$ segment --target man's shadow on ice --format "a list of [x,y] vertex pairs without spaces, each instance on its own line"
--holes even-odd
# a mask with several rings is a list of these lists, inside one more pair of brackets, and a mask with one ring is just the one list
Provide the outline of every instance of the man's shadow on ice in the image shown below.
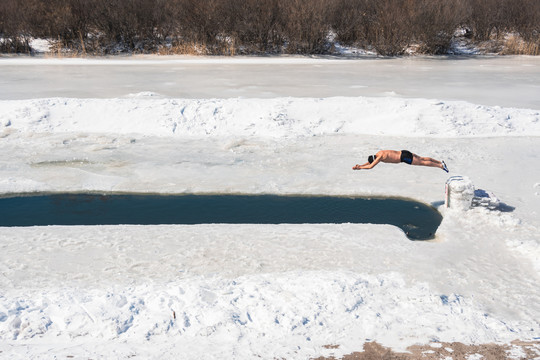
[[515,207],[507,205],[507,204],[501,202],[495,209],[492,210],[497,210],[501,212],[513,212],[515,209]]
[[[479,207],[483,207],[493,211],[508,212],[513,212],[516,208],[505,203],[500,201],[494,194],[488,191],[481,189],[475,189],[474,192],[474,196],[472,201],[471,208]],[[431,203],[432,206],[436,208],[445,204],[445,201],[436,201]]]

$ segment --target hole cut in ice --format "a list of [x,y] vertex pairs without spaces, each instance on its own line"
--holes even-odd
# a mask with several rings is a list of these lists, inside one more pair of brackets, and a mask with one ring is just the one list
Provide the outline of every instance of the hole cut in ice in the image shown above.
[[436,231],[442,220],[441,214],[431,206],[408,199],[376,197],[249,195],[153,195],[131,194],[36,194],[21,196],[0,198],[0,226],[91,225],[111,225],[130,224],[147,225],[170,224],[208,224],[215,223],[240,224],[366,223],[394,225],[403,230],[410,240],[425,240],[433,238]]

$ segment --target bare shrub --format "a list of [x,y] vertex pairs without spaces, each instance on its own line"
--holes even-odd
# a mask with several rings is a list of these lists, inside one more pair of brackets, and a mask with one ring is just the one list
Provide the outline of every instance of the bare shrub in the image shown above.
[[28,20],[27,13],[23,11],[23,8],[17,0],[2,0],[0,3],[0,52],[7,53],[30,53],[31,49],[29,43]]
[[325,0],[282,0],[280,4],[283,34],[287,41],[286,49],[288,53],[318,54],[328,52],[328,45],[327,36],[330,30],[328,19],[328,8]]
[[472,30],[474,39],[478,41],[484,41],[499,37],[504,27],[504,23],[503,2],[506,0],[469,0],[469,12],[468,23]]
[[422,0],[417,0],[414,5],[414,12],[413,27],[415,40],[420,43],[420,52],[431,54],[442,54],[447,53],[451,46],[454,33],[459,26],[466,13],[463,0],[448,0],[444,1]]
[[367,12],[370,23],[367,34],[367,40],[381,55],[390,56],[403,55],[413,39],[412,24],[414,5],[414,0],[381,0],[370,2]]
[[510,27],[511,31],[516,32],[523,41],[522,50],[521,54],[536,55],[540,55],[540,1],[534,0],[523,0],[520,4],[511,2],[508,4],[509,8],[508,10],[513,14],[512,18],[514,21]]
[[369,31],[369,26],[373,21],[368,15],[368,9],[367,0],[360,1],[358,0],[337,0],[332,3],[330,10],[330,20],[331,28],[335,33],[337,41],[345,45],[366,45],[366,35]]
[[233,0],[229,0],[224,8],[227,20],[224,31],[237,41],[238,49],[241,53],[273,53],[280,52],[283,45],[283,40],[280,26],[282,19],[278,0],[246,0],[241,2]]
[[465,23],[472,31],[475,42],[489,47],[495,52],[524,54],[536,54],[540,41],[540,2],[536,0],[471,0],[468,5],[468,14]]
[[180,2],[182,8],[182,12],[179,19],[182,29],[183,40],[189,42],[202,45],[208,49],[210,53],[218,53],[221,46],[221,40],[219,36],[222,32],[224,20],[220,13],[221,6],[222,2],[218,0],[184,0]]
[[151,50],[145,46],[152,43],[152,5],[150,0],[95,0],[97,11],[94,21],[96,33],[96,38],[106,53],[112,53],[131,50],[142,51],[146,49]]
[[[42,16],[41,26],[36,25],[33,29],[33,35],[40,36],[50,37],[58,40],[60,46],[71,50],[75,52],[86,52],[85,42],[88,36],[89,30],[93,24],[95,3],[93,0],[50,0],[47,4],[40,2],[40,7],[34,17]],[[39,19],[36,19],[36,24],[40,23]]]

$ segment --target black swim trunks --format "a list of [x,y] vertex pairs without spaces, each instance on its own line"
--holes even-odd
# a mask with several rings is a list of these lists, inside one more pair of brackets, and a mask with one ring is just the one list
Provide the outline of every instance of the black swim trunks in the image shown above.
[[413,160],[413,155],[410,151],[404,150],[402,150],[401,153],[400,161],[408,164],[411,165]]

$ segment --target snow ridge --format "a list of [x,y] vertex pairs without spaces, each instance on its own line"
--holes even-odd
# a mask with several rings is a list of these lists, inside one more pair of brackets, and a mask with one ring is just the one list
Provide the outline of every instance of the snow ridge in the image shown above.
[[[510,341],[514,335],[507,327],[519,328],[519,324],[506,324],[488,316],[470,300],[455,294],[434,294],[426,284],[406,285],[400,274],[388,273],[375,276],[348,272],[322,272],[315,271],[243,276],[235,279],[224,279],[219,277],[186,279],[180,284],[155,287],[151,285],[119,289],[78,291],[71,289],[41,293],[27,293],[0,297],[0,339],[30,342],[35,338],[55,342],[58,335],[99,340],[128,342],[133,345],[151,340],[154,348],[160,347],[164,355],[192,358],[192,344],[197,342],[199,351],[204,342],[207,357],[217,357],[235,354],[237,358],[250,357],[257,354],[264,358],[305,358],[326,352],[324,345],[341,344],[339,353],[355,350],[357,345],[368,339],[377,339],[382,342],[400,339],[405,343],[413,339],[424,342],[461,340],[476,341],[501,341],[500,334],[508,334]],[[425,338],[425,328],[431,328],[436,337]],[[417,326],[411,327],[409,319],[417,319]],[[258,339],[255,349],[249,339]],[[91,346],[86,345],[84,352],[92,352]],[[217,342],[222,346],[209,346]],[[172,347],[171,336],[175,339]]]
[[158,136],[185,136],[190,137],[213,136],[246,136],[279,137],[311,136],[327,134],[353,134],[399,136],[450,137],[535,136],[540,136],[540,112],[536,110],[483,106],[461,101],[443,101],[424,99],[380,98],[354,97],[247,99],[242,98],[222,99],[166,99],[152,93],[152,96],[132,96],[128,98],[106,99],[85,99],[57,98],[9,101],[0,101],[0,131],[43,133],[72,132],[86,132],[99,133],[112,132],[121,134],[134,133]]

